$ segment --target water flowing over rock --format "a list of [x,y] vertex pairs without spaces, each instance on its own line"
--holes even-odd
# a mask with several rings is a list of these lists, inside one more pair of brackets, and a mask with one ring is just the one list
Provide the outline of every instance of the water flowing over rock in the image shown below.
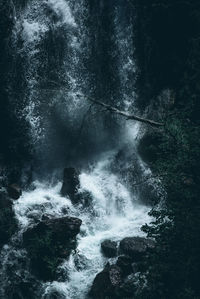
[[[0,198],[0,232],[3,237],[0,241],[2,248],[0,256],[1,273],[0,278],[0,298],[9,299],[43,298],[48,299],[86,299],[91,288],[95,299],[113,296],[117,299],[124,291],[123,286],[127,283],[128,275],[135,275],[137,266],[133,266],[132,251],[136,252],[136,245],[123,245],[125,241],[121,241],[120,249],[124,256],[116,256],[116,244],[128,236],[144,238],[144,234],[139,228],[144,224],[150,222],[149,209],[142,201],[151,202],[148,190],[143,197],[140,182],[152,173],[138,155],[137,144],[143,130],[140,124],[114,116],[87,101],[88,96],[105,102],[129,113],[138,112],[135,104],[137,96],[135,91],[136,71],[134,38],[135,9],[122,1],[58,0],[18,0],[1,2],[0,7],[9,8],[5,14],[5,9],[0,9],[0,26],[3,22],[7,29],[0,33],[3,43],[0,57],[2,69],[0,76],[5,87],[0,90],[1,97],[0,122],[2,127],[8,129],[1,133],[2,146],[0,150],[0,157],[10,169],[9,182],[16,182],[23,187],[22,195],[19,186],[12,185],[8,191],[12,200],[7,195]],[[62,181],[61,174],[65,165],[64,176]]]

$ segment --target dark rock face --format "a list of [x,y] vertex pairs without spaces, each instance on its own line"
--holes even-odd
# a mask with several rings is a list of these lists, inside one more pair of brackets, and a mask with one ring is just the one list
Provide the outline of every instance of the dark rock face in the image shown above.
[[126,256],[119,256],[116,265],[117,263],[118,268],[119,266],[124,277],[125,276],[126,276],[132,273],[133,272],[132,261],[130,257]]
[[[146,257],[149,249],[154,248],[155,244],[153,240],[142,237],[131,237],[121,240],[118,252],[123,255],[118,256],[116,264],[111,265],[108,263],[103,271],[97,274],[95,278],[90,292],[90,296],[95,299],[102,299],[133,298],[145,285],[145,277],[144,273],[146,272]],[[105,241],[105,246],[106,250],[112,248],[111,244],[116,246],[116,242],[114,245],[111,240],[105,240],[102,244],[103,245]]]
[[76,203],[78,200],[77,192],[79,187],[80,187],[79,177],[79,173],[77,172],[75,168],[65,168],[64,170],[63,183],[61,191],[62,196],[69,196],[72,201],[72,202]]
[[27,230],[23,235],[23,242],[26,249],[29,255],[31,263],[31,269],[34,274],[40,279],[45,281],[54,279],[56,274],[56,269],[58,265],[59,265],[63,258],[67,258],[70,254],[72,250],[76,248],[76,236],[80,231],[80,227],[82,222],[80,219],[71,217],[65,217],[57,219],[48,219],[41,222],[34,227]]
[[11,288],[10,289],[8,293],[8,298],[13,299],[19,299],[26,298],[33,299],[35,298],[34,289],[38,287],[39,286],[35,285],[34,281],[26,282],[21,281],[18,286],[14,286]]
[[140,287],[138,277],[137,275],[132,274],[127,277],[121,285],[118,291],[118,298],[134,299],[134,294],[138,292],[138,290]]
[[112,298],[116,298],[116,294],[117,290],[120,286],[122,283],[121,271],[119,267],[116,265],[110,265],[108,264],[103,271],[98,274],[95,278],[90,292],[90,296],[93,298],[97,299]]
[[117,254],[117,242],[109,240],[106,240],[101,243],[101,247],[102,251],[106,257],[115,257]]
[[17,229],[17,223],[12,207],[12,201],[7,195],[5,192],[0,191],[0,248],[8,242],[10,238],[15,232]]
[[2,193],[0,190],[0,209],[11,208],[12,208],[12,204],[13,204],[11,199],[10,199],[6,193],[7,192],[2,191]]
[[154,242],[153,240],[148,239],[140,237],[131,237],[123,239],[120,243],[120,252],[130,257],[135,261],[140,261],[144,256],[149,248],[153,248],[155,243]]
[[9,197],[15,200],[19,199],[22,194],[22,191],[20,187],[16,184],[13,184],[9,185],[7,189]]

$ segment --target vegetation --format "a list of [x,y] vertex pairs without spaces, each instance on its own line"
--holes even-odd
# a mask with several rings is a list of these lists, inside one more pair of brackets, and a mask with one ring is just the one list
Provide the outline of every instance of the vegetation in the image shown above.
[[[156,238],[157,244],[156,248],[149,256],[147,261],[148,269],[147,279],[148,283],[139,298],[155,299],[159,298],[166,299],[200,298],[199,274],[200,270],[200,220],[199,216],[200,208],[200,176],[199,172],[200,166],[200,128],[199,124],[200,70],[200,33],[198,29],[200,24],[200,3],[196,1],[142,1],[138,7],[138,60],[141,71],[138,81],[141,103],[140,108],[144,109],[149,104],[155,107],[158,102],[158,95],[166,88],[173,90],[174,96],[173,102],[165,112],[166,121],[165,129],[161,131],[155,130],[146,134],[141,142],[139,149],[142,156],[151,164],[154,174],[160,177],[167,193],[166,202],[150,212],[155,218],[155,222],[142,228],[149,236]],[[167,103],[162,102],[163,106]]]

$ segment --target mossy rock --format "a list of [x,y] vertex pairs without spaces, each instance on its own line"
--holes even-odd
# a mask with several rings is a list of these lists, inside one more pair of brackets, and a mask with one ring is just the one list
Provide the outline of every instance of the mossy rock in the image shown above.
[[41,222],[34,227],[27,230],[23,235],[23,242],[26,249],[30,258],[30,266],[33,273],[40,279],[46,281],[50,281],[55,279],[57,267],[61,263],[63,259],[69,257],[71,251],[76,248],[76,235],[79,233],[81,224],[82,223],[80,219],[71,217],[63,217],[56,219],[49,219]]

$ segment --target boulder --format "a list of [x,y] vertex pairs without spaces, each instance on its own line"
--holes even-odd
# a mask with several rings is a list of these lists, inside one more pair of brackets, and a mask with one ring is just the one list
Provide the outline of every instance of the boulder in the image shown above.
[[145,255],[148,249],[153,248],[154,248],[155,244],[155,243],[153,240],[142,237],[127,237],[120,242],[120,252],[130,257],[135,261],[137,262],[141,260]]
[[120,286],[119,290],[118,288],[118,293],[117,293],[119,298],[135,298],[134,294],[138,293],[138,291],[140,288],[140,284],[139,275],[135,274],[132,274],[128,276]]
[[46,281],[55,279],[56,272],[57,266],[61,263],[63,258],[68,258],[72,250],[76,249],[76,235],[80,232],[80,228],[82,221],[77,218],[66,216],[68,217],[64,217],[56,219],[47,219],[40,222],[40,223],[24,232],[23,237],[23,242],[26,249],[30,258],[31,264],[31,269],[34,274],[40,279]]
[[119,256],[116,263],[117,266],[120,267],[121,271],[123,276],[126,276],[132,273],[133,273],[132,259],[130,257],[126,256]]
[[22,194],[22,191],[20,187],[16,184],[12,184],[8,186],[7,189],[7,190],[9,197],[15,200],[19,199]]
[[115,257],[117,254],[117,242],[109,240],[106,240],[102,242],[101,245],[102,252],[103,252],[105,256],[110,258],[111,257]]
[[78,201],[78,197],[77,193],[80,186],[79,175],[79,174],[75,168],[69,167],[71,168],[66,168],[64,169],[63,182],[61,190],[61,195],[64,196],[69,196],[72,202],[76,203]]
[[15,218],[15,215],[12,208],[12,201],[4,191],[0,191],[0,248],[7,243],[12,235],[16,232],[17,228],[17,222]]
[[107,264],[104,270],[96,275],[95,279],[94,279],[92,287],[90,292],[90,296],[93,298],[98,299],[113,298],[117,298],[116,293],[119,287],[121,286],[122,282],[121,272],[120,268],[116,265],[111,265]]

